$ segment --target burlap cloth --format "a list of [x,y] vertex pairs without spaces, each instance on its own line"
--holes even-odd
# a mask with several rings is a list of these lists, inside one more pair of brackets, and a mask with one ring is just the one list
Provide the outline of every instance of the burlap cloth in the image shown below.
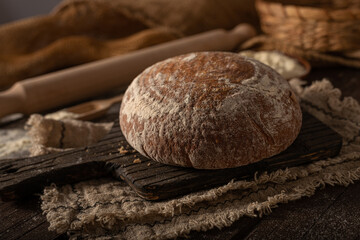
[[340,90],[334,89],[330,82],[325,80],[313,83],[310,87],[302,88],[300,80],[293,79],[290,83],[298,93],[302,101],[302,107],[339,133],[343,138],[343,144],[340,154],[334,158],[319,161],[303,166],[279,170],[254,176],[253,180],[243,181],[232,181],[221,187],[194,193],[174,199],[160,202],[151,202],[143,200],[123,182],[110,179],[101,179],[60,187],[53,186],[46,187],[41,197],[42,201],[41,207],[50,225],[50,230],[62,233],[67,232],[73,238],[100,239],[168,239],[186,235],[193,231],[204,231],[214,228],[222,228],[228,226],[243,216],[260,217],[271,212],[279,204],[313,195],[316,190],[327,185],[341,185],[345,186],[360,178],[360,104],[351,97],[345,97],[342,101]]
[[216,28],[224,28],[229,29],[244,21],[258,26],[258,21],[253,0],[197,0],[196,3],[192,0],[175,1],[159,0],[64,0],[49,14],[30,18],[6,24],[0,26],[0,89],[5,88],[18,81],[50,72],[89,62],[114,56],[175,39],[180,37],[197,33]]

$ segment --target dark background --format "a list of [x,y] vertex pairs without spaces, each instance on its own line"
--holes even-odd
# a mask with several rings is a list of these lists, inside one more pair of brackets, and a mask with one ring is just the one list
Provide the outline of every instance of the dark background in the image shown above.
[[53,8],[55,6],[63,0],[0,0],[0,24],[2,24],[13,21],[34,16],[48,14]]

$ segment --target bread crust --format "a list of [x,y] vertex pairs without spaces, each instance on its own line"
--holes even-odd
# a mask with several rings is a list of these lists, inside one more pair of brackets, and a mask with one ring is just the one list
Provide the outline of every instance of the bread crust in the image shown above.
[[219,169],[236,167],[253,163],[280,153],[288,147],[295,139],[300,131],[302,118],[300,106],[288,83],[279,74],[269,67],[257,61],[234,53],[224,52],[200,52],[178,56],[158,63],[148,68],[135,78],[125,93],[120,111],[120,124],[122,132],[130,145],[142,154],[156,161],[166,164],[203,169]]

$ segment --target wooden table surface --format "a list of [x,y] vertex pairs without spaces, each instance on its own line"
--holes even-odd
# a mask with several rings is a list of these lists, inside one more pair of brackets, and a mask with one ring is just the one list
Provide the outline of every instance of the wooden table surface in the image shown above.
[[[348,187],[336,186],[327,186],[323,189],[317,191],[315,195],[309,198],[305,198],[292,202],[280,205],[269,215],[259,218],[244,217],[237,221],[232,226],[221,230],[215,229],[202,233],[194,232],[190,235],[190,239],[216,239],[220,240],[241,239],[290,239],[294,240],[299,239],[360,239],[360,182],[356,182]],[[9,202],[0,202],[0,239],[40,239],[44,240],[67,239],[66,234],[57,234],[47,230],[49,225],[39,209],[40,201],[37,195],[32,198]],[[309,81],[319,80],[325,77],[329,79],[336,87],[341,89],[344,96],[352,96],[360,102],[360,70],[356,69],[345,68],[335,67],[337,68],[317,69],[313,69],[309,76],[305,77]]]

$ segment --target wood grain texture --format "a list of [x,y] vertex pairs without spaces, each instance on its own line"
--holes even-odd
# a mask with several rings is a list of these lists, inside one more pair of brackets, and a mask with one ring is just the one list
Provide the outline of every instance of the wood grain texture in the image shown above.
[[135,163],[131,162],[119,164],[116,162],[107,164],[112,166],[116,174],[126,181],[140,196],[148,200],[158,200],[170,198],[187,193],[221,185],[226,183],[233,179],[244,179],[251,178],[255,172],[269,171],[281,168],[290,167],[337,155],[340,150],[342,141],[340,136],[328,127],[309,114],[304,113],[303,124],[299,136],[289,148],[280,154],[253,164],[237,168],[218,170],[202,170],[165,165],[143,158],[140,163]]
[[30,240],[34,239],[55,240],[66,239],[66,236],[58,234],[54,232],[48,232],[49,223],[47,222],[45,217],[42,213],[39,207],[39,198],[30,198],[26,200],[19,202],[4,202],[0,201],[0,239],[8,240],[19,239],[25,240],[26,239]]
[[[339,135],[311,115],[304,113],[302,130],[295,142],[285,151],[278,155],[261,161],[257,163],[237,168],[220,170],[199,170],[191,168],[185,168],[166,165],[147,159],[131,148],[125,141],[117,121],[109,134],[95,145],[63,152],[30,158],[3,160],[0,169],[0,194],[3,201],[29,196],[35,193],[39,193],[45,186],[54,183],[59,186],[84,180],[109,175],[110,172],[124,180],[142,197],[148,200],[157,200],[166,199],[196,191],[224,184],[233,179],[240,179],[251,178],[255,172],[267,171],[306,163],[320,159],[337,155],[340,150],[342,141]],[[122,154],[119,150],[124,145],[128,152]],[[139,159],[139,163],[133,161]]]

